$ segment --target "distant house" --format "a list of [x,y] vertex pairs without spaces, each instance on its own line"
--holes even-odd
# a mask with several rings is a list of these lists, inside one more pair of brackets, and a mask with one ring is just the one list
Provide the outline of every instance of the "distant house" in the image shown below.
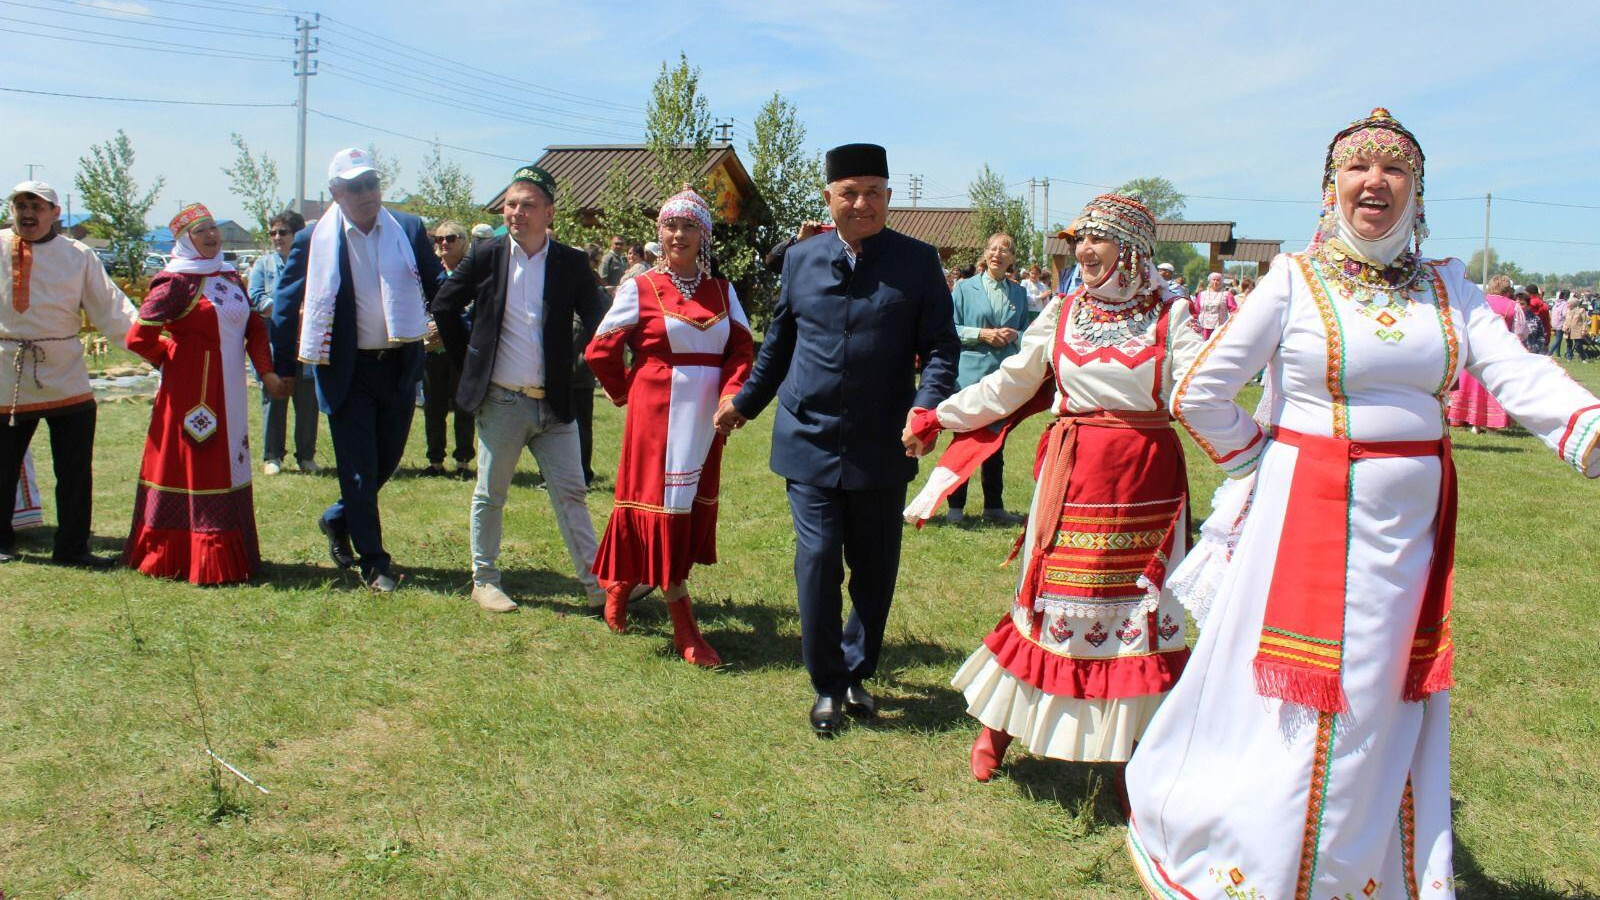
[[888,227],[934,246],[945,261],[959,251],[974,251],[982,249],[987,235],[978,236],[976,210],[969,207],[889,207],[886,222]]
[[[558,185],[557,202],[562,208],[579,210],[586,224],[594,224],[601,216],[602,198],[613,170],[619,170],[627,175],[627,200],[654,211],[666,197],[658,196],[654,183],[661,169],[654,156],[644,144],[616,144],[612,145],[557,145],[548,147],[536,163],[553,177]],[[760,221],[767,215],[765,204],[748,172],[730,143],[714,143],[708,149],[707,159],[696,176],[710,184],[708,202],[723,221],[730,222],[742,219]],[[485,207],[498,214],[503,206],[505,190],[501,190]],[[685,145],[679,152],[686,156],[694,149]]]

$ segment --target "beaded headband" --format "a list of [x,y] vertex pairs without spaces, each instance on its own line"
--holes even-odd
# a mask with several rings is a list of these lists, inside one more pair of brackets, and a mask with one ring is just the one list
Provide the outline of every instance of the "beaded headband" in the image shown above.
[[1336,176],[1340,168],[1352,159],[1365,154],[1391,157],[1405,163],[1413,174],[1415,210],[1413,225],[1413,249],[1420,257],[1420,243],[1429,235],[1424,208],[1424,171],[1425,157],[1415,136],[1398,121],[1386,108],[1376,107],[1368,116],[1351,123],[1335,135],[1327,150],[1323,174],[1323,200],[1318,229],[1311,243],[1311,249],[1321,246],[1335,231],[1337,224]]
[[658,225],[663,224],[672,219],[687,219],[695,222],[702,231],[698,256],[702,267],[709,273],[711,269],[711,247],[713,227],[712,215],[704,199],[697,193],[686,185],[684,189],[666,200],[661,206],[657,220]]
[[175,239],[203,220],[213,219],[212,213],[202,204],[195,203],[184,206],[169,223],[169,229]]
[[1156,234],[1155,220],[1149,209],[1132,197],[1114,194],[1102,194],[1089,202],[1071,226],[1071,231],[1077,235],[1091,234],[1112,240],[1146,257],[1153,253]]

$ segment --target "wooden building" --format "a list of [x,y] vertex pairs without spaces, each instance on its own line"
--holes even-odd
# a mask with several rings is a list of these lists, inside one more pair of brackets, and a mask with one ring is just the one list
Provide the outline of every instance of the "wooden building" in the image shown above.
[[[598,221],[604,196],[613,171],[625,173],[627,200],[655,210],[663,200],[654,185],[660,170],[655,157],[644,144],[615,144],[611,145],[557,145],[548,147],[536,163],[553,177],[557,184],[557,204],[564,209],[579,209],[588,225]],[[710,185],[706,201],[722,221],[759,220],[766,216],[766,208],[754,183],[731,143],[714,143],[696,176]],[[485,207],[498,214],[503,205],[505,192],[503,188]],[[678,151],[687,156],[694,150],[686,145]]]

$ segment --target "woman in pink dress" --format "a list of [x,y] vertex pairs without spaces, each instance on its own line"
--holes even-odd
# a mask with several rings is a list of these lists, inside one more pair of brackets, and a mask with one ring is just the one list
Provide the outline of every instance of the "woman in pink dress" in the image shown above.
[[[1448,423],[1453,426],[1470,426],[1471,433],[1478,433],[1480,429],[1504,429],[1510,424],[1506,411],[1481,382],[1466,371],[1462,371],[1456,388],[1451,394],[1447,415]],[[1518,307],[1510,295],[1512,289],[1510,279],[1504,275],[1496,275],[1488,281],[1485,298],[1490,309],[1504,321],[1509,332],[1515,332]]]
[[[660,210],[657,227],[664,254],[654,269],[618,285],[611,308],[585,354],[590,368],[615,405],[627,406],[613,510],[596,556],[594,572],[608,588],[604,617],[613,631],[625,631],[627,602],[637,585],[663,587],[672,621],[676,651],[687,661],[710,668],[722,662],[702,636],[692,615],[686,581],[691,565],[716,562],[715,536],[722,438],[714,432],[713,417],[720,399],[736,394],[749,372],[754,350],[748,322],[730,283],[711,275],[712,216],[703,199],[687,189],[667,200]],[[632,366],[625,363],[625,351],[631,351]]]

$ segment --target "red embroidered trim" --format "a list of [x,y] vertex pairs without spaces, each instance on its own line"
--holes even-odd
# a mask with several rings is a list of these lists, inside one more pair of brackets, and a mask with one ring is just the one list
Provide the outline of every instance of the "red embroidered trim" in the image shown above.
[[1308,795],[1307,810],[1295,900],[1311,900],[1311,890],[1318,858],[1321,825],[1332,745],[1334,714],[1325,712],[1319,715],[1317,736]]
[[1593,405],[1579,409],[1572,414],[1558,443],[1557,452],[1559,458],[1566,460],[1566,446],[1572,435],[1580,418],[1584,413],[1600,409],[1600,405]]
[[1409,774],[1403,792],[1399,818],[1403,873],[1407,900],[1419,900],[1419,889],[1416,875],[1415,820],[1414,795],[1412,781]]

